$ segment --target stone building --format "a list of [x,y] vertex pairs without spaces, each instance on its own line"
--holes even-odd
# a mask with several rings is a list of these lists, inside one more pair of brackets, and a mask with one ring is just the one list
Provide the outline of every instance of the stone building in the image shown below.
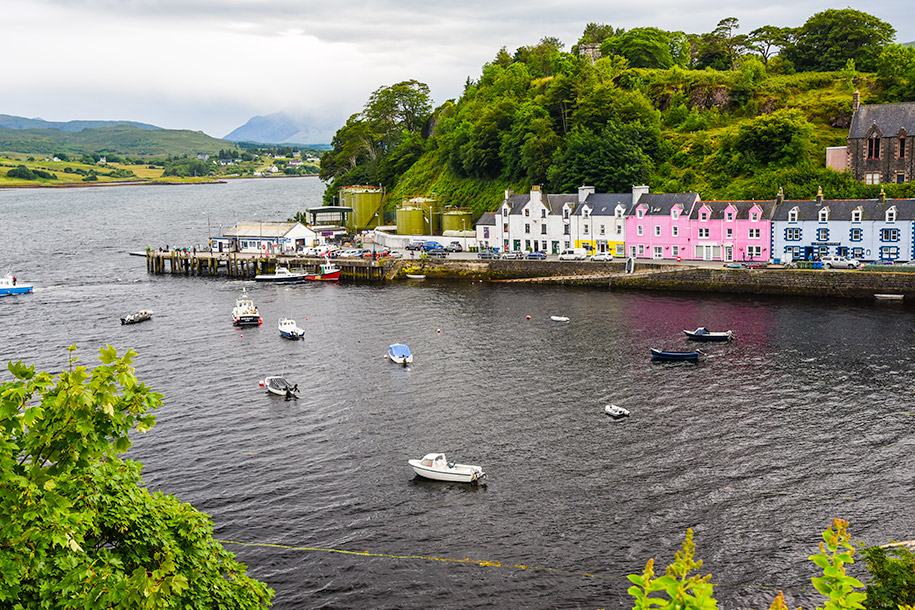
[[913,146],[915,142],[915,102],[873,105],[861,105],[859,93],[855,91],[853,101],[853,116],[847,140],[847,154],[848,166],[854,179],[869,184],[894,183],[906,183],[912,180],[915,169],[913,158]]

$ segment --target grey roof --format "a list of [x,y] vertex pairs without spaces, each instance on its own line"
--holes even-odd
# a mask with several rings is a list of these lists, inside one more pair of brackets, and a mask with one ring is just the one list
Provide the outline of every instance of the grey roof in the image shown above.
[[[545,204],[549,210],[549,214],[561,215],[563,206],[567,203],[577,204],[577,194],[544,194]],[[525,194],[516,194],[510,195],[506,201],[510,206],[510,214],[514,215],[521,214],[521,210],[530,202],[530,193]]]
[[643,193],[637,202],[633,202],[626,215],[632,215],[638,205],[644,205],[648,208],[647,215],[669,215],[672,208],[677,204],[681,205],[687,214],[691,212],[693,206],[699,199],[699,195],[695,193]]
[[861,105],[853,115],[848,137],[850,139],[865,138],[869,129],[874,125],[878,127],[884,136],[896,136],[902,129],[909,135],[915,134],[915,102],[874,105]]
[[624,213],[630,207],[632,200],[632,193],[595,193],[589,194],[584,203],[578,207],[573,214],[580,216],[582,205],[588,205],[591,209],[591,216],[614,216],[616,208],[621,203],[624,207]]
[[877,199],[867,200],[824,200],[820,202],[813,200],[792,201],[787,200],[776,206],[772,217],[773,221],[787,221],[790,210],[798,207],[798,220],[818,220],[820,210],[825,206],[829,206],[829,220],[850,220],[852,211],[860,206],[862,213],[862,220],[883,220],[887,210],[895,206],[897,210],[897,220],[915,220],[915,199],[888,199],[882,203]]
[[510,207],[510,215],[520,214],[523,208],[530,200],[530,194],[514,194],[509,196],[506,201]]
[[493,212],[484,212],[477,221],[476,225],[490,225],[495,226],[496,222],[495,219],[497,214]]
[[770,219],[775,206],[775,202],[771,200],[745,200],[743,201],[700,201],[696,203],[690,215],[690,220],[697,220],[700,212],[706,205],[711,209],[711,220],[719,220],[724,218],[725,211],[732,205],[737,211],[737,220],[745,220],[749,219],[749,212],[755,206],[761,207],[762,213],[762,219],[766,220]]
[[548,206],[550,210],[550,214],[557,215],[562,215],[562,209],[567,204],[572,204],[573,209],[578,203],[578,194],[549,194],[547,196]]

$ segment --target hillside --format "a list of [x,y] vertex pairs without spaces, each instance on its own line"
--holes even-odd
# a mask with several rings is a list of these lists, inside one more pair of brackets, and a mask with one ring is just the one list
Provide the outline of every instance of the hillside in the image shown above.
[[72,155],[89,154],[116,154],[126,156],[145,158],[188,155],[203,153],[213,154],[224,148],[233,148],[235,144],[207,136],[202,132],[183,130],[149,129],[120,124],[120,125],[84,129],[80,131],[63,131],[55,128],[35,129],[18,129],[0,128],[0,151],[22,154],[51,155],[61,152]]
[[159,127],[149,124],[131,121],[89,120],[74,120],[63,122],[48,121],[38,118],[28,118],[4,114],[0,114],[0,127],[12,129],[57,129],[63,131],[80,131],[88,128],[107,127],[122,125],[131,125],[143,129],[160,129]]

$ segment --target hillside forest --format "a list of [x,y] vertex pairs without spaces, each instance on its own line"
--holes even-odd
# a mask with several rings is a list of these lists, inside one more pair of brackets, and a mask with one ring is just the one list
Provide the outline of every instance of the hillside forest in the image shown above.
[[[636,184],[648,184],[654,192],[698,192],[703,199],[773,199],[781,186],[789,199],[812,198],[821,185],[827,198],[877,197],[881,187],[857,183],[848,175],[825,168],[825,147],[844,145],[851,119],[853,91],[859,90],[862,105],[915,100],[915,47],[895,43],[895,27],[873,16],[850,8],[819,12],[797,27],[764,26],[743,34],[737,18],[723,18],[711,33],[690,34],[649,27],[629,29],[591,22],[568,51],[562,41],[548,37],[511,53],[503,46],[476,79],[467,78],[461,97],[432,108],[429,86],[412,79],[378,89],[335,135],[331,147],[321,158],[321,178],[329,182],[324,202],[332,203],[341,185],[382,185],[390,208],[406,198],[432,195],[445,205],[469,207],[477,214],[497,208],[506,188],[522,193],[539,184],[548,193],[569,193],[586,183],[601,192],[627,192]],[[915,196],[912,184],[883,184],[889,197]]]

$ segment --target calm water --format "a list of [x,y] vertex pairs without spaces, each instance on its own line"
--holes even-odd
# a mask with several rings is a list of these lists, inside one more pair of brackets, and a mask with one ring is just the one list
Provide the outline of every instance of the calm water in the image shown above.
[[[656,294],[466,283],[411,282],[386,286],[342,285],[263,286],[250,282],[147,275],[144,260],[126,254],[150,246],[191,246],[240,220],[285,218],[320,201],[322,184],[311,179],[234,182],[226,185],[0,191],[0,273],[9,268],[38,287],[31,296],[0,299],[0,360],[23,360],[53,372],[66,366],[66,346],[77,344],[83,363],[92,365],[99,347],[135,348],[139,377],[166,397],[153,431],[135,437],[129,456],[144,463],[147,486],[171,493],[212,516],[219,539],[376,553],[394,558],[228,545],[257,577],[276,589],[275,608],[631,608],[625,574],[640,572],[649,557],[667,566],[690,526],[722,608],[764,608],[781,588],[792,606],[820,603],[809,582],[819,534],[835,516],[850,520],[854,539],[870,544],[914,537],[915,410],[912,387],[915,328],[911,307],[861,302]],[[433,451],[485,467],[489,484],[479,488],[415,480],[405,460]],[[704,348],[709,355],[699,364],[650,364],[648,347],[684,347],[683,328],[735,329],[737,341]],[[239,331],[232,328],[229,312],[244,285],[260,307],[264,327]],[[279,372],[300,385],[301,400],[289,402],[263,394],[257,380]],[[382,359],[388,343],[408,342],[417,359],[407,371]],[[275,328],[280,316],[294,317],[308,332],[304,342],[283,341]],[[121,327],[118,316],[144,307],[156,311],[152,322]],[[532,566],[527,570],[401,557],[410,555]],[[601,411],[611,401],[631,409],[630,419],[613,423]],[[549,315],[568,315],[569,324],[551,322]]]

